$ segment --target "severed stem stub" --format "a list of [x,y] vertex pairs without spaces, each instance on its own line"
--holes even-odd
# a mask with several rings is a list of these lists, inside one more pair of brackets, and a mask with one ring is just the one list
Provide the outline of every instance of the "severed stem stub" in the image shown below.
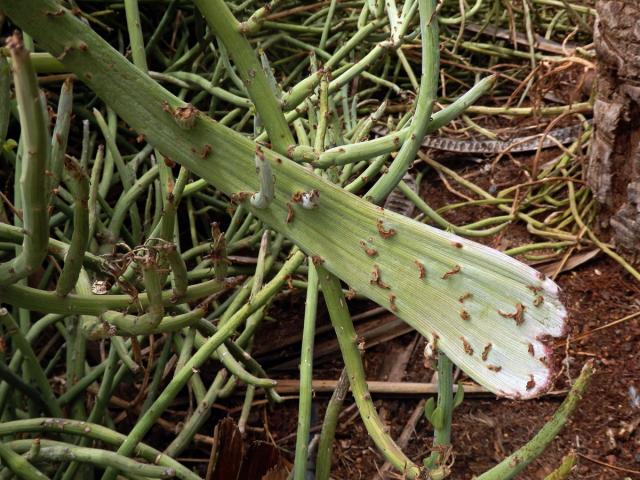
[[274,198],[275,183],[275,179],[272,173],[269,162],[266,158],[260,145],[256,145],[255,160],[256,171],[260,181],[260,190],[251,197],[250,201],[252,206],[259,209],[263,209],[267,208]]

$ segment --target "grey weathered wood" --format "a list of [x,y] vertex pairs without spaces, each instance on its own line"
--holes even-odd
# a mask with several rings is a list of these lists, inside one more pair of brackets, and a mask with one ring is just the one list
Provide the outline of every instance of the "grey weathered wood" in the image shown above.
[[637,0],[598,0],[597,7],[599,18],[596,23],[594,37],[598,59],[597,88],[597,97],[594,107],[594,119],[595,129],[587,176],[597,200],[601,203],[603,224],[611,226],[617,246],[636,256],[640,251],[640,52],[640,5]]

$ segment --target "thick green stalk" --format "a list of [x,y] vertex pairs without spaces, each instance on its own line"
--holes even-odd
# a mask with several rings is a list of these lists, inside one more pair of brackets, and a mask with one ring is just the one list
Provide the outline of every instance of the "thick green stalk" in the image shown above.
[[275,151],[284,156],[295,143],[279,104],[255,52],[241,30],[241,26],[230,10],[226,2],[222,0],[194,0],[194,3],[202,13],[210,27],[224,44],[235,65],[263,123]]
[[[57,434],[61,432],[67,434],[72,434],[93,439],[114,446],[120,446],[127,436],[98,424],[87,422],[61,418],[36,418],[31,419],[0,423],[0,435],[4,436],[9,434],[13,435],[17,433],[46,433]],[[135,455],[142,458],[151,463],[175,470],[176,476],[182,480],[201,480],[201,478],[170,457],[143,443],[139,443],[135,450]]]
[[420,16],[420,27],[422,43],[422,72],[414,117],[410,127],[409,138],[401,147],[396,157],[389,167],[387,173],[381,177],[367,193],[365,197],[373,203],[380,204],[397,185],[415,159],[423,138],[426,135],[431,118],[433,103],[436,98],[439,73],[439,52],[438,29],[436,10],[436,0],[418,0]]
[[25,232],[21,251],[15,258],[0,265],[0,285],[11,285],[34,272],[40,265],[46,256],[48,236],[47,187],[49,178],[44,174],[48,166],[50,149],[47,130],[48,120],[45,116],[46,111],[43,105],[29,53],[24,47],[17,33],[7,41],[12,60],[12,68],[21,126],[22,126],[21,137],[24,143],[21,174],[19,183],[20,189],[15,192],[22,197],[22,227]]
[[304,323],[301,347],[300,370],[300,386],[296,443],[294,466],[294,480],[304,480],[306,475],[310,426],[311,422],[313,366],[313,353],[318,295],[318,274],[311,258],[308,262],[309,271],[308,276],[308,283],[305,307]]
[[339,280],[321,266],[317,266],[319,281],[342,354],[346,369],[348,373],[352,392],[363,422],[369,435],[387,461],[408,478],[412,479],[420,476],[422,469],[411,461],[394,442],[386,431],[372,401],[368,389],[360,351],[358,346],[359,338],[353,326]]
[[332,462],[332,455],[334,438],[340,412],[344,401],[349,391],[349,376],[346,369],[343,369],[327,407],[321,430],[316,461],[316,468],[315,472],[316,480],[329,480]]
[[529,442],[497,465],[478,477],[478,480],[508,480],[515,477],[543,452],[562,429],[584,394],[594,370],[592,363],[588,363],[584,366],[580,375],[572,387],[570,392],[554,415]]
[[64,260],[64,265],[56,286],[56,293],[63,297],[70,293],[76,284],[82,267],[85,252],[88,245],[89,235],[89,212],[88,208],[89,186],[89,180],[86,173],[82,168],[78,162],[67,156],[64,163],[69,175],[69,181],[72,186],[75,199],[74,206],[73,233],[70,245]]
[[18,477],[24,480],[48,480],[48,477],[42,473],[37,469],[25,458],[12,450],[8,444],[0,442],[0,458],[5,465]]

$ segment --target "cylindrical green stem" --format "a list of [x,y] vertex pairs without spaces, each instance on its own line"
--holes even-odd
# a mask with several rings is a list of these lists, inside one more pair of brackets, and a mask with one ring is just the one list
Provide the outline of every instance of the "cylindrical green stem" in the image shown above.
[[564,426],[581,399],[587,387],[594,370],[592,364],[588,363],[584,366],[580,375],[562,404],[553,416],[529,442],[497,465],[478,477],[478,480],[508,480],[514,477],[523,470],[544,451]]
[[439,73],[439,53],[438,28],[436,10],[436,0],[418,0],[420,16],[420,25],[422,44],[422,73],[414,117],[410,127],[409,139],[403,144],[398,154],[390,166],[388,172],[380,178],[364,197],[379,205],[396,186],[405,174],[410,165],[414,160],[431,121],[432,108],[436,95]]
[[316,480],[329,480],[330,476],[331,464],[334,438],[340,412],[344,401],[349,391],[349,376],[345,367],[342,372],[339,378],[334,391],[328,403],[323,422],[320,437],[316,462]]
[[[41,433],[46,432],[54,434],[62,433],[78,435],[96,440],[112,446],[120,446],[127,436],[98,424],[87,422],[61,418],[35,418],[31,419],[0,423],[0,435],[4,437],[8,434],[25,433]],[[143,458],[148,462],[175,470],[176,476],[182,480],[201,480],[201,478],[170,457],[143,443],[138,443],[135,450],[135,455]]]
[[451,429],[453,408],[453,364],[444,353],[438,351],[438,362],[437,366],[438,378],[438,394],[436,408],[431,412],[429,420],[432,424],[434,428],[434,437],[432,454],[429,459],[425,461],[426,465],[431,469],[439,467],[444,463],[447,458],[447,453],[450,448],[451,438]]
[[0,442],[0,458],[5,465],[18,477],[24,480],[48,480],[48,477],[35,468],[27,459],[12,450],[8,444]]
[[82,168],[79,163],[68,157],[65,160],[65,166],[69,173],[69,180],[73,188],[75,198],[74,207],[74,228],[71,243],[65,257],[64,266],[56,287],[56,293],[60,296],[64,297],[73,289],[78,279],[83,262],[85,252],[88,244],[89,234],[89,213],[88,208],[89,186],[89,180],[86,173]]
[[57,188],[62,178],[63,166],[69,133],[71,119],[73,100],[73,82],[68,78],[63,84],[61,91],[56,114],[56,121],[52,136],[51,153],[51,164],[50,169],[51,173],[51,177],[49,181],[48,195],[53,194],[53,190]]
[[288,150],[295,143],[279,104],[259,61],[255,52],[243,34],[239,23],[233,15],[226,2],[219,0],[194,0],[194,2],[218,37],[224,44],[235,64],[247,90],[266,129],[274,149],[282,155],[286,155]]
[[125,11],[128,31],[131,45],[131,52],[134,64],[139,68],[145,72],[148,70],[147,65],[145,49],[142,32],[140,15],[137,0],[125,0]]
[[371,399],[366,382],[364,369],[358,346],[359,341],[349,313],[339,280],[321,266],[317,266],[319,281],[338,341],[349,377],[352,392],[362,419],[369,435],[389,463],[409,478],[413,479],[420,475],[422,469],[411,461],[394,442],[386,431],[379,417]]
[[20,180],[20,194],[22,198],[22,225],[25,232],[21,253],[13,259],[0,265],[0,285],[10,285],[34,272],[40,265],[46,256],[48,236],[47,187],[49,178],[44,174],[49,162],[49,144],[47,132],[48,123],[45,114],[46,110],[42,102],[35,75],[28,51],[23,46],[19,34],[15,34],[8,42],[12,60],[12,68],[21,125],[22,129],[21,136],[24,143],[21,175]]
[[[75,461],[94,465],[105,468],[113,468],[127,475],[165,479],[174,477],[176,473],[172,468],[141,463],[107,450],[82,447],[66,443],[47,440],[41,440],[42,445],[35,460],[41,459],[50,462]],[[33,440],[18,440],[7,443],[9,447],[19,452],[29,452]]]
[[294,480],[304,480],[306,473],[310,427],[311,421],[313,366],[313,352],[318,295],[318,274],[311,258],[308,262],[309,269],[302,342],[301,347],[300,370],[300,392],[298,414],[298,420],[294,466]]

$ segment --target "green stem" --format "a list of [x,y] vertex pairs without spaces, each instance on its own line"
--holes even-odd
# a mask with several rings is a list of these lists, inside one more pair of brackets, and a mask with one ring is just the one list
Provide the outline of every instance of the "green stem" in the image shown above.
[[358,346],[359,340],[352,323],[339,280],[321,266],[317,266],[319,280],[335,332],[337,336],[345,366],[349,376],[349,383],[361,417],[369,435],[387,461],[408,478],[412,479],[420,476],[422,469],[411,461],[394,442],[386,431],[371,399],[366,382],[364,369],[360,352]]
[[[70,294],[63,298],[52,292],[44,291],[29,287],[18,285],[0,287],[0,301],[14,305],[38,311],[71,315],[78,314],[99,316],[109,310],[122,309],[129,309],[135,311],[148,307],[150,303],[148,293],[140,293],[133,303],[131,296],[123,294],[119,295],[84,295]],[[234,285],[230,281],[220,282],[216,280],[210,280],[199,284],[189,286],[182,301],[187,302],[203,298],[221,291],[227,286]],[[163,290],[161,296],[162,305],[168,306],[172,304],[173,290]]]
[[410,165],[415,159],[416,154],[428,129],[428,125],[431,121],[433,103],[436,97],[439,73],[439,52],[438,29],[436,10],[436,0],[418,0],[420,16],[420,27],[422,42],[422,72],[414,117],[410,127],[409,139],[402,146],[396,157],[389,167],[388,172],[379,179],[367,193],[364,197],[373,203],[380,204],[397,185],[405,174]]
[[[125,435],[98,424],[87,422],[61,418],[35,418],[31,419],[0,423],[0,435],[5,436],[9,434],[14,435],[18,433],[40,433],[45,432],[53,434],[63,433],[76,435],[93,439],[116,447],[122,444],[126,439]],[[182,480],[202,480],[201,478],[172,458],[143,443],[138,443],[134,454],[151,463],[175,470],[176,476]]]
[[329,480],[330,476],[333,445],[339,415],[344,401],[349,391],[349,376],[346,369],[343,369],[327,407],[321,430],[316,461],[316,480]]
[[131,46],[131,52],[134,64],[143,71],[147,71],[148,70],[147,66],[146,55],[141,25],[140,15],[137,0],[124,0],[127,28]]
[[453,408],[453,364],[444,353],[439,352],[437,365],[438,379],[438,390],[437,405],[431,414],[430,421],[434,428],[434,439],[432,453],[429,459],[424,464],[430,469],[441,467],[446,461],[451,444],[451,429]]
[[583,396],[594,370],[592,364],[588,363],[584,366],[580,375],[560,407],[553,416],[527,444],[506,458],[496,466],[479,476],[477,480],[508,480],[514,477],[523,470],[545,450],[563,427]]
[[12,450],[8,444],[0,442],[0,458],[13,473],[18,477],[24,480],[48,480],[48,477],[42,473],[37,469],[25,458]]
[[294,466],[294,480],[304,480],[306,475],[310,426],[311,422],[313,366],[313,352],[318,296],[318,274],[311,258],[308,262],[309,271],[304,320],[301,348],[300,369],[300,390]]
[[193,0],[195,4],[202,13],[210,27],[224,44],[234,63],[265,127],[275,151],[283,155],[287,154],[288,149],[294,145],[294,140],[276,97],[269,84],[268,78],[263,70],[255,52],[241,30],[241,26],[229,9],[227,3],[221,0]]
[[65,166],[69,173],[69,179],[74,191],[75,200],[74,205],[74,218],[73,222],[74,226],[72,240],[66,255],[63,268],[56,286],[56,294],[63,297],[72,291],[78,279],[82,265],[89,238],[89,213],[88,208],[89,186],[89,180],[86,173],[82,168],[79,163],[68,157],[65,160]]
[[52,136],[50,167],[51,173],[51,178],[49,182],[48,193],[50,196],[58,186],[62,178],[63,167],[67,145],[71,119],[73,100],[73,82],[68,78],[63,84],[60,95],[56,115],[56,121]]
[[[127,475],[166,479],[174,477],[176,473],[173,469],[161,466],[140,463],[112,452],[106,450],[76,446],[71,444],[47,440],[41,440],[42,445],[38,453],[38,457],[31,460],[37,460],[41,459],[50,462],[73,461],[95,465],[104,468],[113,468]],[[22,453],[28,453],[34,440],[16,440],[8,443],[9,448]],[[26,459],[31,459],[31,455],[26,454]]]
[[0,264],[0,285],[11,285],[34,272],[40,265],[46,256],[48,235],[48,214],[47,209],[48,195],[46,190],[49,183],[45,172],[49,162],[50,149],[47,132],[47,121],[34,70],[30,60],[29,52],[25,49],[18,34],[15,34],[8,42],[12,60],[12,68],[21,126],[21,145],[24,141],[22,168],[19,184],[22,201],[22,226],[25,233],[23,240],[21,253],[10,261]]

